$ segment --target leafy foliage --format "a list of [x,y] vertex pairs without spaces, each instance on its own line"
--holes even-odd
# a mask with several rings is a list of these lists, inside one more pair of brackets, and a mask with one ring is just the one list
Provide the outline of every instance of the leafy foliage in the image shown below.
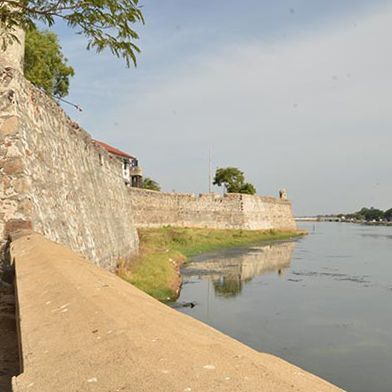
[[228,193],[234,193],[255,194],[256,190],[254,186],[250,183],[246,183],[245,180],[244,173],[237,168],[233,167],[229,167],[225,168],[217,168],[213,183],[215,185],[221,186],[223,185]]
[[239,193],[247,194],[251,194],[252,195],[256,194],[256,189],[253,184],[249,183],[244,183],[240,189]]
[[41,32],[34,28],[27,31],[26,36],[25,54],[24,71],[25,77],[37,86],[45,90],[49,95],[53,95],[59,97],[65,97],[69,91],[69,79],[74,75],[74,71],[72,67],[67,65],[67,59],[63,56],[56,33],[45,31]]
[[385,210],[384,217],[385,219],[389,221],[392,221],[392,208],[390,209],[386,211]]
[[369,221],[383,219],[384,215],[384,212],[381,210],[371,207],[370,209],[366,208],[362,208],[359,212],[359,216],[360,215],[367,221]]
[[157,191],[160,191],[161,189],[160,185],[155,181],[148,177],[147,177],[143,179],[143,188],[146,189]]
[[8,0],[0,0],[0,27],[2,31],[1,42],[3,49],[16,38],[15,29],[19,26],[27,30],[35,26],[37,22],[51,27],[58,20],[63,20],[70,28],[76,28],[78,33],[84,35],[87,39],[87,49],[94,48],[98,53],[108,48],[113,55],[124,59],[128,67],[132,63],[136,66],[136,54],[141,51],[133,42],[139,38],[131,26],[135,23],[144,23],[144,18],[141,9],[138,5],[138,0]]
[[359,211],[352,214],[345,214],[347,215],[341,214],[343,215],[348,219],[352,219],[362,221],[381,221],[385,220],[388,221],[392,221],[392,208],[388,210],[385,211],[385,212],[379,209],[373,207],[369,208],[364,207]]

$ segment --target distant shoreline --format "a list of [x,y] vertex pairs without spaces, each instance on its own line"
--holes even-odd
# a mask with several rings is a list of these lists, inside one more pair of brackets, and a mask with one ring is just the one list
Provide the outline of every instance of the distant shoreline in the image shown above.
[[323,222],[348,223],[357,224],[371,226],[392,226],[392,222],[383,221],[379,222],[365,221],[345,220],[335,217],[295,217],[295,221],[298,222]]

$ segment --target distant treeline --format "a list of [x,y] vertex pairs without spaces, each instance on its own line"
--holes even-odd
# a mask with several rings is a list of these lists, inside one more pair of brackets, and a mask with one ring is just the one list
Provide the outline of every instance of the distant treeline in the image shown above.
[[351,219],[355,220],[364,221],[392,221],[392,208],[385,211],[373,207],[369,208],[363,207],[360,211],[354,213],[348,214],[339,214],[338,217],[340,218],[344,218],[347,220],[351,220]]

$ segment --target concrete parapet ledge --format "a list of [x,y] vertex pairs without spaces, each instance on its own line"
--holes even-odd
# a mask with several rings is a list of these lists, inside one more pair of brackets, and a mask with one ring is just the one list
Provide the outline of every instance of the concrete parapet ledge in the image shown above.
[[54,243],[35,233],[23,234],[11,243],[11,259],[15,265],[19,311],[22,360],[22,374],[13,379],[13,391],[20,392],[132,391],[177,392],[204,391],[301,391],[324,392],[341,390],[325,381],[273,356],[256,352],[248,347],[209,327],[160,303],[114,275],[88,262],[82,257],[63,246]]

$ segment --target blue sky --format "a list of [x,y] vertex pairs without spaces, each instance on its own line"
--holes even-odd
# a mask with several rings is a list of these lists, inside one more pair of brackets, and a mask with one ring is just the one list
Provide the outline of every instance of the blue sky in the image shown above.
[[372,0],[340,1],[336,0],[242,1],[147,0],[142,3],[146,20],[146,26],[135,26],[141,37],[138,43],[143,52],[139,55],[137,69],[127,69],[122,61],[107,54],[97,54],[85,50],[85,40],[62,26],[57,26],[64,52],[77,72],[72,81],[70,99],[85,108],[81,114],[65,106],[66,111],[95,137],[138,156],[146,175],[156,179],[166,190],[200,193],[208,190],[208,150],[212,152],[212,167],[235,166],[241,168],[260,194],[276,195],[280,187],[286,187],[297,215],[356,210],[363,206],[392,207],[391,154],[392,50],[392,2]]

